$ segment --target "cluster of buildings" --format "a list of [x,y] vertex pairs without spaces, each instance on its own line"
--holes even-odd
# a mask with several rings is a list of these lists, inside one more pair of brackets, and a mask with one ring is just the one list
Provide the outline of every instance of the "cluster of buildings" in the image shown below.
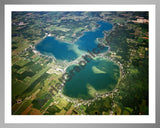
[[144,17],[137,17],[136,16],[137,20],[132,20],[132,22],[137,23],[148,23],[150,21],[148,19],[144,19]]

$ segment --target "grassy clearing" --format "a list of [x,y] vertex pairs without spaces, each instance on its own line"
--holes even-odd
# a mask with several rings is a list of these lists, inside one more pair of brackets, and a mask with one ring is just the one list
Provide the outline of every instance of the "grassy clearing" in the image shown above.
[[55,115],[65,115],[66,112],[63,108],[59,113],[55,113]]
[[33,76],[31,80],[28,84],[30,85],[32,83],[37,79],[49,69],[50,67],[45,66],[47,67],[44,68],[39,72]]
[[53,103],[53,99],[50,99],[47,103],[43,105],[42,109],[46,109],[51,103],[52,101]]
[[13,112],[13,115],[19,115],[25,110],[26,110],[31,103],[31,100],[26,101],[22,102],[20,106],[19,106],[15,112]]
[[24,58],[20,58],[19,62],[18,60],[16,64],[20,66],[21,67],[22,67],[29,62],[31,61],[27,60],[24,60]]

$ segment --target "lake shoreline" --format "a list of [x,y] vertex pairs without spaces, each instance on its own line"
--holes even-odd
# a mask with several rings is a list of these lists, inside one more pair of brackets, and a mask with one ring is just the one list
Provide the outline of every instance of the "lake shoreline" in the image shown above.
[[[99,57],[101,57],[101,58],[106,58],[107,60],[109,60],[113,62],[116,63],[117,65],[119,66],[120,69],[120,65],[119,64],[117,64],[117,62],[114,62],[111,58],[107,58],[104,55],[107,54],[108,52],[110,52],[110,47],[104,43],[104,38],[106,35],[105,35],[105,32],[104,32],[105,30],[103,31],[104,37],[103,37],[103,41],[101,42],[98,40],[98,38],[95,39],[97,40],[98,43],[101,43],[104,44],[105,46],[108,47],[107,52],[103,53],[103,55],[100,54],[100,56]],[[100,97],[105,97],[105,95],[108,95],[108,93],[110,93],[110,92],[108,92],[103,94],[100,94]],[[84,33],[89,31],[84,31],[83,34],[81,36],[77,38],[77,41],[80,38],[84,35]],[[43,37],[43,39],[36,44],[40,43],[44,39],[49,36],[45,36],[45,37]],[[44,55],[48,57],[52,57],[48,55]],[[98,26],[96,29],[99,28],[101,25]],[[55,57],[53,57],[55,59],[56,62],[57,59]],[[38,50],[39,54],[43,55],[43,54],[40,53]],[[34,47],[34,50],[36,50],[37,51],[36,48]],[[62,43],[64,43],[61,39],[60,41],[62,41]],[[75,62],[79,57],[77,59],[75,59]],[[74,44],[76,41],[73,43],[72,44]],[[95,30],[95,28],[93,30]],[[56,39],[56,37],[54,37]],[[71,44],[70,42],[69,44]],[[69,67],[69,66],[66,66]],[[66,67],[63,67],[66,68]],[[99,96],[96,96],[99,97]],[[120,73],[120,74],[122,74]],[[109,22],[108,22],[109,23]],[[65,43],[66,43],[66,42]],[[67,42],[68,43],[68,42]],[[72,61],[71,61],[72,62]],[[71,65],[70,65],[71,66]],[[121,76],[121,75],[120,75]],[[120,79],[120,78],[119,78]],[[119,81],[119,80],[118,80]],[[116,85],[117,86],[117,85]],[[115,88],[116,89],[116,88]],[[96,97],[95,97],[96,98]],[[86,100],[85,101],[86,101]]]

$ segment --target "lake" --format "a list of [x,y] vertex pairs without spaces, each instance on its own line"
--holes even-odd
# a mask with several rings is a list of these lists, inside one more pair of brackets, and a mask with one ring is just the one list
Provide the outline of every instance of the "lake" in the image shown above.
[[[74,98],[78,98],[83,99],[85,100],[94,98],[96,95],[96,93],[105,93],[114,89],[117,83],[120,76],[119,70],[120,70],[118,65],[113,62],[102,57],[95,57],[85,68],[74,76],[70,81],[66,82],[66,85],[64,86],[62,91],[64,95]],[[57,40],[53,37],[47,37],[38,44],[36,45],[36,49],[41,53],[45,55],[53,56],[58,60],[65,61],[63,60],[69,61],[67,62],[72,61],[81,56],[89,50],[92,50],[97,47],[97,46],[99,42],[97,42],[97,38],[101,38],[105,37],[103,31],[107,31],[111,29],[112,29],[112,24],[102,21],[98,21],[99,27],[95,29],[92,31],[84,32],[82,36],[75,42],[73,44],[64,42]],[[66,69],[67,73],[68,72],[75,66],[73,64]],[[107,51],[109,47],[106,47],[102,52]]]
[[[104,36],[103,31],[107,31],[111,29],[112,29],[112,24],[102,21],[98,21],[100,22],[97,22],[100,26],[92,31],[84,32],[82,36],[74,43],[73,44],[60,41],[55,39],[55,37],[47,37],[39,43],[36,46],[36,50],[37,50],[41,53],[45,55],[54,56],[57,60],[61,60],[72,61],[74,60],[83,54],[88,50],[93,50],[91,49],[96,48],[98,43],[96,39],[99,38],[103,38]],[[109,49],[107,48],[107,46],[105,50]]]
[[[65,86],[63,88],[62,92],[67,96],[74,98],[78,98],[86,100],[94,98],[96,95],[96,93],[98,93],[102,94],[113,90],[115,87],[118,81],[120,75],[119,70],[119,66],[113,62],[104,58],[100,57],[98,57],[88,63],[87,64],[83,70],[82,70],[74,76],[73,77],[70,81],[66,82]],[[68,72],[75,66],[73,65],[67,68],[67,72]]]

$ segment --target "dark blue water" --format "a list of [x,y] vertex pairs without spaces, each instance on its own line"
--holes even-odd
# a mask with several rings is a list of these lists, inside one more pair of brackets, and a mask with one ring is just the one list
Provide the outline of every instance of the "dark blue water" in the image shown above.
[[77,44],[79,49],[84,50],[84,51],[91,50],[97,47],[96,38],[100,38],[104,37],[103,31],[107,31],[111,29],[112,29],[112,24],[108,23],[109,22],[99,21],[100,22],[96,22],[101,25],[101,26],[93,31],[85,32],[83,33],[85,34],[74,43]]
[[38,44],[36,45],[36,49],[42,53],[42,54],[46,55],[50,55],[52,56],[53,54],[56,59],[65,60],[71,61],[77,58],[78,57],[76,53],[71,49],[68,48],[71,47],[72,44],[64,43],[66,42],[61,42],[57,40],[53,37],[46,37],[45,39]]
[[[79,56],[80,56],[85,52],[88,50],[91,50],[97,47],[98,42],[96,40],[97,38],[101,38],[104,37],[103,31],[107,31],[111,29],[112,29],[112,24],[103,21],[99,21],[98,23],[101,26],[92,31],[86,32],[84,32],[84,35],[80,38],[73,44],[71,44],[57,40],[53,37],[47,37],[38,44],[36,45],[36,49],[41,53],[47,55],[54,56],[56,59],[61,60],[65,60],[70,61],[74,60]],[[103,50],[107,50],[108,49],[107,47]]]

